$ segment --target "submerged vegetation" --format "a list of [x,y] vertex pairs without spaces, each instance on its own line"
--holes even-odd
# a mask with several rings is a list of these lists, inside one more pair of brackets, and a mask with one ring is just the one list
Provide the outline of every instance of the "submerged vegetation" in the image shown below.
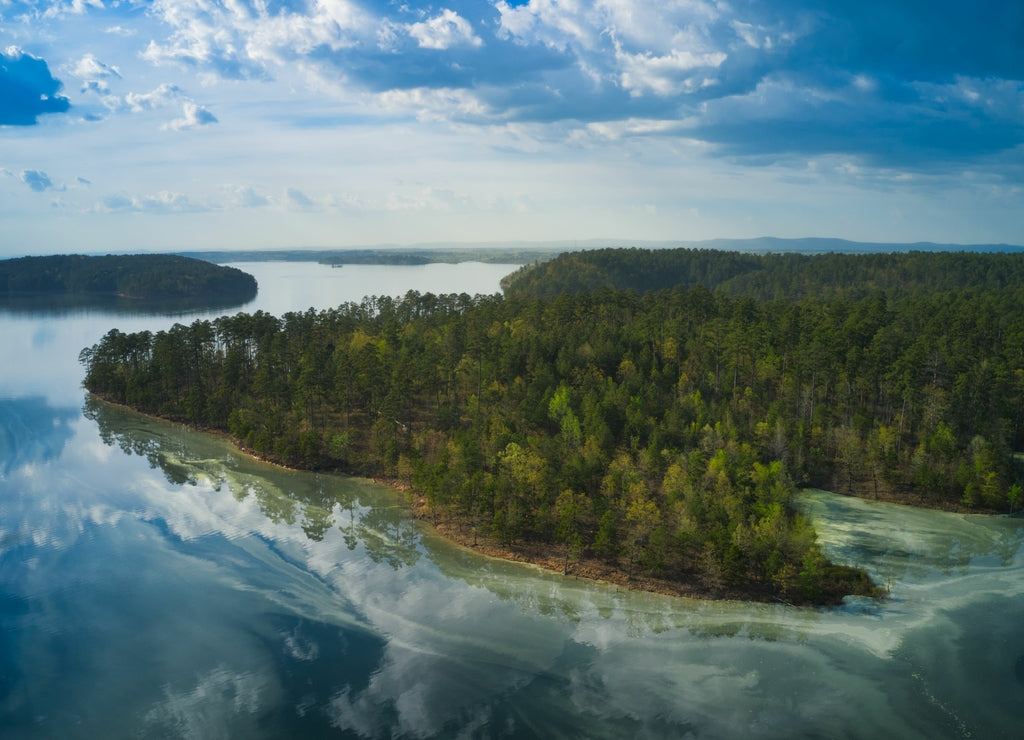
[[[958,255],[959,276],[939,275],[945,255],[754,257],[732,253],[628,250],[571,254],[528,270],[512,281],[506,297],[407,293],[402,300],[376,296],[321,312],[224,316],[162,331],[126,334],[114,329],[81,355],[89,391],[146,412],[228,432],[256,454],[296,467],[337,469],[398,479],[424,497],[431,516],[508,546],[529,542],[562,554],[567,571],[582,561],[601,561],[629,575],[692,584],[708,593],[815,603],[833,602],[846,594],[876,592],[865,572],[826,561],[811,526],[790,505],[796,486],[816,486],[916,503],[1007,511],[1020,507],[1022,490],[1012,451],[1024,448],[1024,280],[1024,255]],[[580,282],[600,269],[620,282],[637,273],[664,274],[671,260],[701,264],[706,276],[647,292],[618,282],[591,290],[565,284],[575,272]],[[760,273],[759,284],[791,287],[734,294],[723,283]]]

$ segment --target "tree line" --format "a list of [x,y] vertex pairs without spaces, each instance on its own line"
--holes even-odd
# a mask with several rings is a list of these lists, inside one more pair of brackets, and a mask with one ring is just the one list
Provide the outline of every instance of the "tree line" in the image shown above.
[[79,295],[96,294],[117,295],[135,299],[159,299],[208,298],[220,303],[228,299],[235,304],[256,298],[257,290],[256,278],[233,267],[216,265],[200,260],[170,255],[139,254],[98,256],[62,255],[18,258],[0,261],[0,298],[22,293],[35,293]]
[[628,572],[696,583],[710,592],[818,603],[874,589],[864,572],[827,562],[808,522],[790,505],[796,487],[809,485],[915,502],[1009,511],[1021,506],[1021,477],[1013,458],[1024,442],[1024,289],[1020,287],[907,292],[894,298],[879,290],[854,298],[834,294],[761,301],[695,285],[642,293],[607,289],[545,297],[408,294],[403,298],[371,297],[324,311],[236,314],[155,333],[111,331],[81,355],[89,391],[150,413],[228,432],[255,453],[289,465],[394,477],[425,496],[433,513],[508,544],[533,541],[563,552],[567,568],[580,558],[601,558]]
[[675,287],[703,286],[709,290],[750,297],[758,301],[781,300],[813,296],[861,298],[882,290],[891,298],[953,290],[1010,288],[1024,283],[1024,254],[1020,250],[1000,252],[941,252],[915,251],[848,254],[841,253],[811,254],[789,252],[761,254],[693,248],[647,250],[646,249],[598,249],[564,254],[551,261],[529,264],[506,278],[505,293],[512,296],[552,297],[564,293],[588,292],[604,288],[641,293]]

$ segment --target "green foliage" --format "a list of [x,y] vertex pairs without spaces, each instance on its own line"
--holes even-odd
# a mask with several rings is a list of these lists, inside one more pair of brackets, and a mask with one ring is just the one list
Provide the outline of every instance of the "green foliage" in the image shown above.
[[0,299],[13,300],[28,294],[44,294],[50,296],[115,296],[136,301],[162,301],[199,299],[217,306],[236,305],[256,297],[257,287],[254,277],[237,269],[181,256],[140,254],[139,255],[103,256],[62,255],[39,257],[26,257],[0,261]]
[[[857,300],[869,296],[901,297],[953,290],[980,289],[1010,290],[1024,281],[1024,260],[1020,253],[925,252],[921,251],[857,254],[749,253],[690,248],[648,250],[611,248],[565,253],[549,261],[527,265],[506,279],[506,294],[517,297],[548,297],[607,289],[643,293],[673,288],[702,286],[708,290],[765,301],[796,299],[817,295]],[[884,311],[884,300],[877,305]]]
[[[823,271],[852,281],[849,289],[810,290],[815,258],[786,260],[789,283],[807,283],[794,297],[764,302],[695,285],[643,293],[608,290],[550,297],[479,297],[409,293],[404,299],[372,298],[319,312],[230,316],[152,334],[111,332],[81,354],[89,390],[148,412],[229,431],[257,453],[288,464],[403,477],[424,494],[437,515],[457,516],[508,544],[525,539],[564,546],[567,560],[602,557],[630,573],[696,581],[712,592],[741,591],[817,603],[873,589],[864,573],[827,562],[810,527],[789,505],[796,484],[899,498],[904,495],[1003,511],[1021,506],[1021,478],[1011,453],[1024,445],[1024,283],[929,292],[913,286],[945,284],[946,276],[928,280],[927,258],[881,260],[821,257]],[[690,279],[730,281],[763,258],[703,252],[690,260]],[[910,270],[897,296],[868,290],[856,280],[884,282],[878,264]],[[624,262],[644,274],[666,272],[665,254],[629,251]],[[968,277],[992,274],[987,255],[956,257]],[[1003,255],[998,268],[1014,275],[1024,257]],[[601,269],[613,270],[615,253],[608,253]]]

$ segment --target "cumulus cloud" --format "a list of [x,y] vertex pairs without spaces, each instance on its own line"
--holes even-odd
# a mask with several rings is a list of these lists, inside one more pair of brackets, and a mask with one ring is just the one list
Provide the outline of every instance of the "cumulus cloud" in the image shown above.
[[84,80],[93,79],[113,78],[121,78],[120,70],[114,66],[110,66],[100,61],[92,53],[87,53],[72,67],[72,74]]
[[244,186],[227,188],[230,202],[234,207],[255,208],[263,207],[270,204],[270,199],[256,192],[252,187]]
[[524,46],[539,44],[563,50],[573,45],[589,48],[594,46],[602,28],[595,29],[593,14],[589,17],[579,3],[533,0],[525,4],[511,5],[504,0],[500,0],[495,6],[500,16],[499,33],[502,37],[511,39]]
[[350,48],[360,41],[374,37],[381,22],[350,0],[318,0],[307,7],[273,6],[261,1],[231,0],[201,3],[190,0],[156,0],[152,11],[174,30],[166,42],[151,41],[143,53],[143,58],[156,65],[171,63],[214,70],[220,76],[230,79],[264,79],[269,77],[277,66],[308,55]]
[[82,80],[81,93],[91,92],[103,96],[111,91],[107,80],[114,78],[120,80],[121,74],[117,67],[110,66],[98,60],[92,53],[84,56],[70,68],[71,74]]
[[421,120],[445,121],[455,117],[461,120],[490,120],[495,112],[488,109],[487,105],[472,91],[446,88],[434,89],[421,87],[408,90],[391,90],[379,94],[375,99],[383,110],[397,112],[414,109]]
[[61,82],[53,78],[45,61],[12,46],[0,52],[0,125],[35,125],[40,114],[66,112],[70,106],[68,99],[58,94],[62,87]]
[[103,198],[97,210],[108,212],[171,213],[198,212],[209,210],[208,207],[193,202],[184,194],[168,191],[161,191],[155,194],[129,197],[124,195],[113,195]]
[[148,93],[128,93],[125,97],[124,102],[132,112],[140,112],[161,107],[181,97],[181,91],[177,86],[164,83]]
[[721,66],[728,56],[722,52],[713,52],[698,54],[685,50],[674,49],[666,55],[656,56],[646,53],[632,54],[621,51],[621,47],[616,50],[622,70],[620,75],[621,85],[633,95],[641,95],[648,92],[663,96],[692,92],[716,84],[716,79],[708,73]]
[[183,105],[183,117],[174,119],[161,128],[174,130],[178,131],[195,128],[217,123],[218,119],[207,109],[191,101],[186,101]]
[[409,33],[418,43],[420,47],[438,50],[445,50],[457,45],[482,46],[483,42],[474,32],[469,22],[450,9],[445,9],[440,15],[423,22],[414,23],[409,26]]
[[43,18],[55,18],[70,14],[77,15],[81,15],[87,12],[89,8],[103,9],[103,5],[102,0],[71,0],[68,2],[55,2],[47,7],[42,13]]
[[[156,0],[148,7],[160,28],[145,45],[142,58],[153,65],[178,65],[197,72],[205,85],[218,79],[307,81],[316,93],[357,107],[369,101],[372,112],[455,125],[506,126],[528,124],[548,139],[598,135],[599,127],[630,137],[628,121],[663,121],[636,135],[686,138],[712,145],[702,150],[724,156],[757,156],[768,162],[795,155],[843,154],[874,161],[984,156],[1013,150],[1024,142],[1024,121],[1020,99],[1024,61],[1019,42],[1019,3],[987,1],[984,14],[959,0],[935,0],[926,13],[915,0],[866,0],[860,3],[821,4],[820,0],[757,1],[661,0],[495,0],[485,3],[364,2],[350,0]],[[119,68],[88,53],[66,68],[113,110],[145,111],[172,103],[183,110],[165,129],[184,130],[216,123],[215,115],[168,84],[148,93],[111,97],[107,84],[121,74]],[[13,68],[9,62],[0,71],[0,123],[34,123],[38,114],[68,108],[41,59],[44,74],[19,99],[6,94]],[[125,34],[126,23],[107,27],[107,34]],[[76,0],[64,9],[83,8],[92,0]],[[40,96],[42,80],[52,87]]]
[[54,187],[52,181],[46,173],[38,170],[23,170],[20,175],[20,179],[31,189],[37,192],[41,192]]

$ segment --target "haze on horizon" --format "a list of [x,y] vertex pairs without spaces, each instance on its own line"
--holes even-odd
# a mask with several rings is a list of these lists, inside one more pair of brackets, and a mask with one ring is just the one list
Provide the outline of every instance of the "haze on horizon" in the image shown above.
[[0,257],[61,252],[337,247],[391,243],[542,241],[611,238],[646,240],[819,236],[878,242],[1024,243],[1024,6],[1017,0],[849,0],[711,1],[444,0],[438,3],[353,0],[0,0]]

